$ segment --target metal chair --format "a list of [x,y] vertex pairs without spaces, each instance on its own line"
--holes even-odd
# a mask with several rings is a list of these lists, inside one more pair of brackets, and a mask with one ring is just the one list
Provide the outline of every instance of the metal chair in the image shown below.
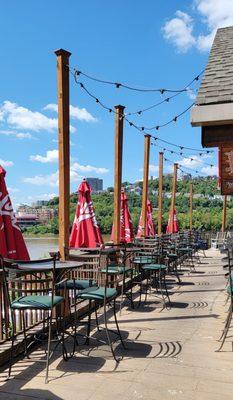
[[[118,323],[116,313],[116,299],[118,295],[118,292],[116,288],[109,287],[109,279],[108,281],[109,273],[109,269],[112,267],[109,265],[108,256],[106,260],[105,273],[105,284],[101,286],[95,286],[87,288],[78,292],[77,296],[77,300],[88,300],[88,320],[86,338],[86,342],[87,346],[89,343],[91,328],[91,315],[95,310],[101,306],[103,307],[104,326],[105,334],[106,332],[107,343],[109,346],[114,359],[117,363],[121,360],[116,357],[111,338],[109,332],[114,332],[119,338],[124,349],[125,347],[121,334]],[[112,306],[117,331],[109,330],[108,326],[107,305]],[[104,342],[95,337],[94,339],[102,343]],[[97,327],[100,331],[100,327],[97,319]],[[101,249],[100,254],[99,260],[101,260]],[[100,272],[101,268],[99,264]],[[94,302],[94,308],[92,306]]]
[[227,276],[228,280],[227,291],[228,298],[230,299],[230,303],[227,315],[222,333],[219,339],[219,341],[221,341],[220,347],[215,351],[219,352],[222,348],[224,344],[228,334],[230,327],[232,319],[233,309],[233,278],[232,274],[233,260],[233,247],[229,247],[227,252],[228,260],[228,271]]
[[[26,323],[26,313],[30,312],[34,315],[41,314],[43,323],[43,328],[45,328],[45,323],[47,320],[47,330],[48,334],[46,356],[46,370],[45,383],[48,383],[49,363],[52,355],[58,344],[62,344],[62,352],[64,360],[68,360],[68,355],[65,347],[64,338],[64,321],[62,322],[61,312],[55,312],[56,307],[61,306],[64,302],[64,297],[55,293],[57,283],[56,280],[56,257],[30,261],[23,261],[4,259],[0,256],[0,264],[3,270],[4,290],[10,313],[9,326],[8,326],[11,342],[10,360],[7,379],[10,378],[14,355],[14,344],[17,336],[16,325],[16,317],[21,316],[24,339],[24,352],[26,357],[30,358],[28,353],[29,347],[27,343],[30,334],[27,330]],[[51,348],[53,324],[55,318],[56,330],[59,322],[61,331],[57,333],[56,344],[53,350]],[[40,337],[35,337],[35,339],[41,341]]]

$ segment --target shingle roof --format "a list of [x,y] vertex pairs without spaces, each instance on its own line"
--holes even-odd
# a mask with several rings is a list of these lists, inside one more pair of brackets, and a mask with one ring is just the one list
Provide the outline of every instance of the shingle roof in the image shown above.
[[211,104],[233,102],[233,27],[227,27],[218,29],[211,49],[207,66],[204,73],[201,85],[199,89],[196,101],[197,105]]

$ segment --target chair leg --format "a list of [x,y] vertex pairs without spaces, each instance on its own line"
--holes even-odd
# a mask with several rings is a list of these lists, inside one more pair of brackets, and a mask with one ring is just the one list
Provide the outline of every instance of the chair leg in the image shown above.
[[91,326],[91,300],[89,300],[88,315],[88,320],[87,331],[87,335],[85,343],[87,345],[89,345],[89,341]]
[[169,305],[169,307],[171,307],[171,303],[169,294],[167,289],[166,280],[166,274],[167,273],[163,272],[163,281],[165,289],[166,295],[168,299]]
[[48,331],[48,342],[47,351],[46,368],[46,373],[45,382],[47,385],[48,381],[49,366],[50,356],[51,341],[52,331],[52,310],[50,310],[50,315],[48,319],[49,324]]
[[96,323],[97,331],[100,331],[99,323],[98,318],[98,310],[99,306],[97,307],[96,301],[95,303],[95,315]]
[[221,345],[220,346],[216,352],[219,352],[222,348],[225,342],[227,335],[230,325],[232,317],[232,308],[229,313],[229,316],[226,327],[225,326],[225,331],[223,336]]
[[146,284],[146,290],[145,299],[145,303],[147,300],[148,293],[149,281],[149,274],[147,270]]
[[23,328],[24,342],[25,356],[29,359],[27,344],[27,340],[26,329],[25,317],[24,310],[21,311],[21,316],[23,324]]
[[12,309],[11,316],[11,320],[12,326],[11,335],[10,337],[11,343],[10,358],[8,372],[7,380],[10,379],[11,372],[13,363],[14,343],[15,339],[15,317],[14,312]]
[[116,362],[119,363],[120,360],[116,357],[113,347],[112,342],[110,338],[107,322],[107,316],[106,303],[107,303],[105,298],[104,305],[104,322],[106,335],[109,346],[113,357]]
[[122,338],[121,333],[120,331],[118,322],[116,314],[116,300],[114,299],[113,307],[114,315],[115,322],[118,334],[120,338],[121,343],[124,349],[126,348]]

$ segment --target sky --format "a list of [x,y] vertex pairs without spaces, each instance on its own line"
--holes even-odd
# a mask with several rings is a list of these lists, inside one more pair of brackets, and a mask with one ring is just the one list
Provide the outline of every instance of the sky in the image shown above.
[[[80,0],[55,0],[34,2],[27,0],[5,2],[1,0],[0,29],[1,62],[0,69],[0,163],[7,172],[6,180],[15,208],[21,203],[29,204],[41,199],[47,200],[58,194],[58,179],[57,104],[56,49],[62,48],[71,52],[70,67],[102,79],[123,83],[136,87],[181,89],[205,68],[213,39],[218,27],[233,25],[233,0],[196,0],[192,1],[146,0],[142,2],[133,0],[119,0],[115,2],[107,0],[85,2]],[[113,185],[114,159],[114,114],[102,109],[75,81],[70,74],[71,186],[71,192],[76,191],[82,177],[98,177],[103,179],[105,188]],[[178,145],[201,149],[201,130],[190,126],[190,111],[174,122],[158,130],[140,132],[124,121],[123,181],[133,182],[142,178],[144,142],[143,133],[150,133]],[[77,78],[89,91],[109,108],[119,104],[125,105],[125,113],[134,112],[148,107],[167,98],[166,93],[132,91],[92,81],[82,75]],[[139,126],[151,127],[165,123],[194,103],[199,83],[195,81],[188,90],[163,104],[139,115],[127,116],[130,120]],[[187,150],[184,157],[165,152],[165,157],[180,164],[204,175],[217,173],[216,152],[200,157],[199,153]],[[158,176],[158,154],[162,147],[151,146],[150,165],[150,175]],[[165,162],[165,172],[171,172],[172,163]],[[180,150],[170,145],[166,145],[166,149]],[[162,142],[157,141],[158,145],[164,147]],[[213,169],[208,164],[214,164]]]

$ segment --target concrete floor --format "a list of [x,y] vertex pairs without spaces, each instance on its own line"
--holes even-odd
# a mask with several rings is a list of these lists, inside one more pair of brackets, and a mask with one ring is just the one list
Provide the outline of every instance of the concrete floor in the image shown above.
[[[217,339],[222,329],[226,310],[225,301],[226,295],[224,290],[225,282],[221,265],[221,254],[216,250],[209,250],[206,258],[201,258],[201,264],[197,266],[196,273],[185,271],[182,278],[183,284],[178,286],[172,278],[169,285],[172,303],[172,309],[163,309],[160,300],[153,295],[148,298],[148,303],[133,311],[129,309],[126,303],[119,318],[120,326],[127,345],[127,350],[123,350],[120,344],[116,344],[117,355],[124,357],[118,366],[112,359],[107,346],[101,346],[97,349],[89,348],[90,352],[83,346],[73,359],[65,363],[60,356],[60,351],[56,352],[50,370],[50,381],[46,386],[44,382],[45,372],[43,363],[25,360],[18,361],[13,368],[13,379],[4,383],[5,371],[0,374],[0,400],[27,399],[71,400],[75,399],[88,400],[118,399],[125,400],[137,399],[156,400],[178,399],[191,400],[228,400],[233,399],[233,361],[232,342],[228,339],[222,352],[214,352],[218,347]],[[40,356],[39,350],[32,354]],[[109,326],[114,327],[112,318]]]

